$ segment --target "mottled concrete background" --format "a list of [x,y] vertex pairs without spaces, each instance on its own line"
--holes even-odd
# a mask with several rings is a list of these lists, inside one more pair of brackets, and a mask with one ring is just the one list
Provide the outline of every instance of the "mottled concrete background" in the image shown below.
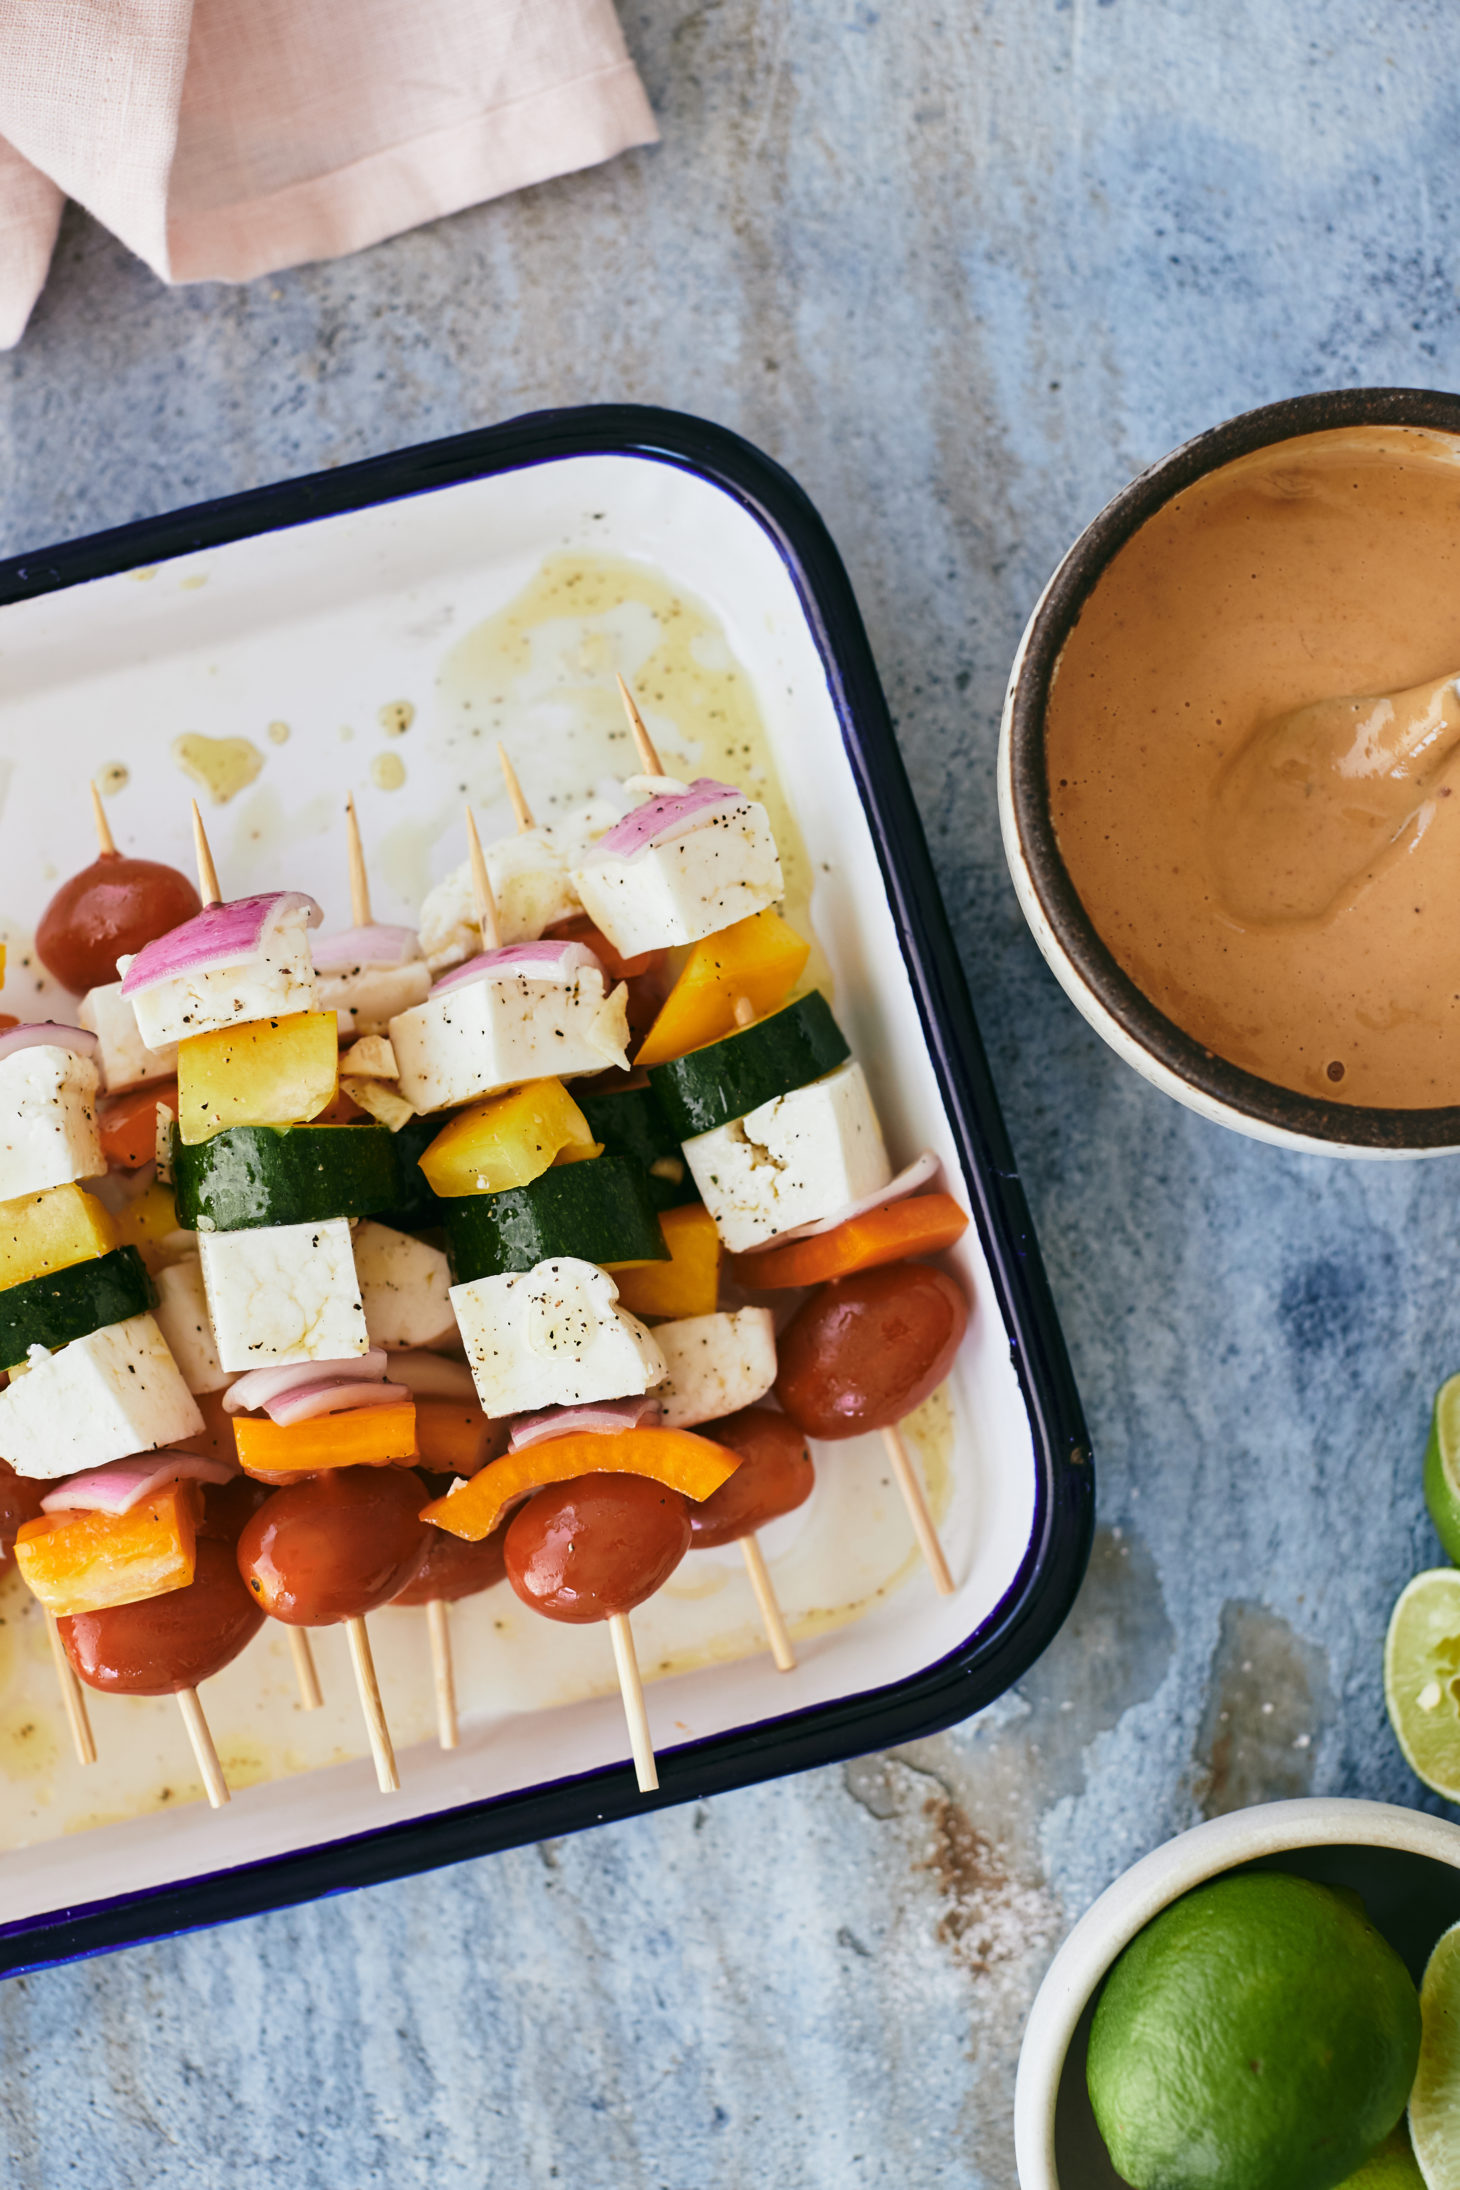
[[938,860],[1096,1436],[1102,1531],[1073,1622],[1025,1685],[982,1719],[909,1752],[306,1910],[0,1987],[0,2177],[17,2185],[574,2185],[576,2190],[843,2190],[879,2183],[1013,2190],[1009,2100],[1022,2017],[1054,1940],[1122,1865],[1201,1814],[1309,1789],[1419,1800],[1387,1729],[1379,1686],[1382,1629],[1402,1581],[1436,1556],[1417,1487],[1428,1394],[1460,1358],[1454,1164],[1346,1167],[1284,1157],[1197,1123],[1118,1066],[1061,998],[1021,926],[998,847],[991,773],[1005,668],[1036,590],[1073,533],[1134,470],[1217,417],[1296,390],[1369,381],[1456,385],[1455,19],[1449,9],[1235,0],[922,0],[627,0],[626,26],[663,124],[664,145],[347,260],[239,289],[168,292],[76,214],[30,335],[1,366],[5,552],[552,403],[624,396],[721,418],[783,459],[817,499],[851,564]]

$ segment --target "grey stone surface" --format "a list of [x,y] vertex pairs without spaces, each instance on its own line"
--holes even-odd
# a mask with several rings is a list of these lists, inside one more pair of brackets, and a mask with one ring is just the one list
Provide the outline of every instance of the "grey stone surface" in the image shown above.
[[970,1725],[906,1752],[563,1843],[0,1987],[0,2178],[7,2184],[577,2185],[577,2190],[838,2190],[884,2183],[1012,2190],[1010,2095],[1022,2017],[1056,1937],[1120,1867],[1204,1812],[1308,1788],[1419,1802],[1383,1716],[1380,1641],[1398,1587],[1437,1555],[1417,1489],[1428,1394],[1458,1360],[1453,1164],[1338,1167],[1241,1143],[1164,1102],[1107,1054],[1054,988],[1020,923],[997,844],[991,771],[1003,674],[1038,586],[1074,532],[1136,468],[1215,418],[1297,389],[1363,382],[1455,381],[1454,16],[1444,7],[1169,0],[959,0],[881,9],[860,0],[627,0],[626,25],[663,123],[664,145],[334,264],[231,290],[166,291],[76,213],[29,336],[0,366],[5,552],[552,403],[625,396],[719,417],[782,458],[816,498],[847,554],[897,716],[1048,1258],[1100,1457],[1101,1533],[1071,1625],[1020,1689]]

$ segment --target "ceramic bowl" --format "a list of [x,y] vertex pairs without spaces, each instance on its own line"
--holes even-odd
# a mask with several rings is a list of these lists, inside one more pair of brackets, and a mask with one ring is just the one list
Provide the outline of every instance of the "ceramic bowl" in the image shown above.
[[1113,1049],[1154,1085],[1209,1119],[1256,1138],[1310,1152],[1371,1157],[1439,1153],[1460,1148],[1460,1106],[1403,1110],[1335,1103],[1276,1086],[1214,1055],[1165,1016],[1123,971],[1089,919],[1062,861],[1050,812],[1045,757],[1046,707],[1059,657],[1090,594],[1120,548],[1166,503],[1206,475],[1248,453],[1301,435],[1363,425],[1417,425],[1460,434],[1460,396],[1407,389],[1360,389],[1301,396],[1242,415],[1198,436],[1134,479],[1082,533],[1055,572],[1032,615],[1015,658],[1001,726],[999,796],[1004,845],[1021,905],[1040,948],[1070,998]]
[[1030,2013],[1020,2055],[1015,2098],[1015,2140],[1020,2190],[1123,2190],[1095,2125],[1086,2090],[1086,2048],[1103,1978],[1125,1946],[1162,1909],[1197,1885],[1232,1869],[1279,1869],[1359,1891],[1373,1921],[1405,1960],[1417,1982],[1437,1936],[1460,1918],[1460,1825],[1396,1806],[1338,1798],[1311,1798],[1259,1806],[1212,1820],[1159,1847],[1115,1881],[1081,1918],[1050,1965]]

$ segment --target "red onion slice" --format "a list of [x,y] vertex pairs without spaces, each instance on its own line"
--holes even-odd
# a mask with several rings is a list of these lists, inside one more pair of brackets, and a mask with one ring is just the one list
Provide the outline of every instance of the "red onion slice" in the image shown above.
[[313,1361],[278,1367],[262,1367],[244,1374],[224,1392],[223,1405],[229,1414],[266,1408],[270,1401],[289,1391],[326,1380],[377,1381],[386,1375],[388,1358],[384,1348],[374,1348],[359,1356],[336,1360]]
[[574,1432],[615,1433],[642,1427],[658,1427],[663,1416],[660,1400],[651,1394],[646,1396],[550,1408],[518,1417],[512,1426],[507,1449],[512,1452]]
[[323,911],[312,897],[298,891],[267,894],[213,905],[148,944],[132,960],[122,980],[122,995],[132,997],[171,979],[248,962],[262,951],[272,930],[292,911],[305,911],[311,928],[322,924]]
[[940,1167],[940,1158],[932,1151],[925,1151],[882,1189],[842,1208],[830,1215],[784,1231],[746,1251],[747,1258],[771,1248],[823,1234],[856,1217],[907,1198],[936,1175]]
[[475,1402],[476,1397],[475,1385],[470,1369],[465,1363],[424,1350],[411,1350],[389,1352],[387,1375],[416,1396],[458,1399]]
[[334,935],[317,939],[312,945],[312,957],[316,971],[321,974],[344,973],[359,970],[391,970],[419,959],[421,955],[416,931],[408,927],[372,924],[352,928]]
[[162,1451],[119,1460],[65,1479],[42,1498],[41,1507],[46,1513],[88,1509],[118,1516],[126,1513],[165,1485],[180,1478],[209,1484],[227,1482],[240,1472],[227,1462],[174,1451]]
[[95,1056],[99,1046],[96,1035],[81,1028],[53,1023],[21,1024],[0,1034],[0,1059],[29,1048],[40,1047],[61,1048],[79,1057],[90,1058]]
[[579,942],[567,940],[541,941],[506,945],[473,958],[442,975],[433,986],[432,996],[485,977],[518,977],[530,980],[569,980],[582,970],[605,974],[601,961],[591,949]]
[[411,1395],[405,1386],[381,1382],[366,1383],[356,1379],[332,1378],[294,1388],[270,1400],[264,1409],[275,1424],[286,1426],[324,1416],[408,1399]]
[[644,802],[597,840],[582,864],[591,865],[601,854],[628,859],[637,853],[706,825],[714,816],[715,809],[729,810],[749,803],[744,794],[735,787],[707,778],[696,778],[685,793],[661,795]]

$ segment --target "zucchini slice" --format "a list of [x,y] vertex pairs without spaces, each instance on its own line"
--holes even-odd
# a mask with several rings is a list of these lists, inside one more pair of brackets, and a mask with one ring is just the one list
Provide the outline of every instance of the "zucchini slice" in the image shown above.
[[607,1155],[553,1168],[526,1186],[495,1193],[453,1198],[444,1204],[448,1254],[455,1283],[531,1269],[542,1261],[571,1256],[599,1264],[670,1260],[642,1167],[630,1159]]
[[401,1173],[391,1133],[382,1125],[341,1124],[229,1128],[198,1145],[185,1146],[174,1131],[172,1157],[178,1224],[186,1229],[220,1232],[373,1215],[394,1205],[401,1195]]
[[744,1116],[762,1104],[826,1076],[852,1054],[823,995],[814,990],[793,1003],[719,1041],[649,1069],[650,1087],[676,1135],[683,1142]]
[[575,1093],[575,1098],[588,1123],[594,1139],[602,1144],[606,1155],[621,1156],[639,1164],[647,1172],[647,1191],[656,1210],[689,1204],[700,1198],[676,1137],[655,1094],[648,1087],[603,1094]]
[[393,1229],[413,1233],[440,1227],[444,1222],[446,1203],[435,1194],[419,1164],[419,1157],[443,1128],[440,1114],[411,1119],[393,1135],[398,1168],[397,1195],[388,1209],[372,1213]]
[[137,1247],[130,1245],[0,1291],[0,1364],[23,1364],[32,1345],[54,1351],[96,1331],[149,1310],[157,1298]]

